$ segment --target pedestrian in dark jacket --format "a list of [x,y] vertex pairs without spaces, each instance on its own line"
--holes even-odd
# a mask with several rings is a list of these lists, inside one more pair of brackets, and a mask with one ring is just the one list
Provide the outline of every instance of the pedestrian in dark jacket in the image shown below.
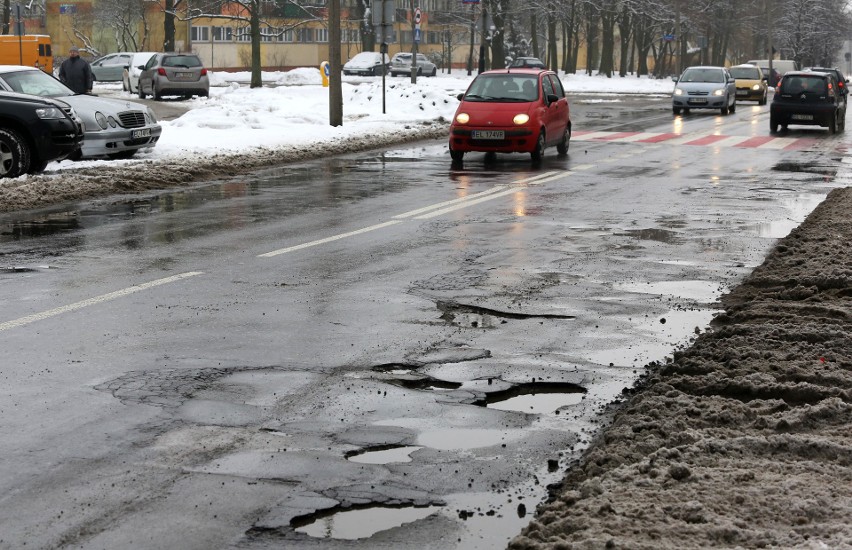
[[59,79],[77,94],[89,93],[92,91],[93,81],[93,75],[89,63],[84,59],[79,56],[79,48],[76,46],[72,46],[69,51],[69,57],[61,65],[59,71]]

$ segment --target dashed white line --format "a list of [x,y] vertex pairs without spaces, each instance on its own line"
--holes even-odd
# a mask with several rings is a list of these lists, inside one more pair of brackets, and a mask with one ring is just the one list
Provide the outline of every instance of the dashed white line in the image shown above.
[[141,291],[166,284],[179,281],[184,279],[202,274],[204,272],[188,272],[177,275],[133,286],[120,290],[49,310],[6,322],[0,323],[0,332],[32,323],[65,313],[73,311],[119,298]]
[[293,246],[261,254],[257,257],[272,257],[307,248],[331,242],[353,236],[373,231],[401,223],[403,223],[399,220],[393,220],[385,222],[353,231]]

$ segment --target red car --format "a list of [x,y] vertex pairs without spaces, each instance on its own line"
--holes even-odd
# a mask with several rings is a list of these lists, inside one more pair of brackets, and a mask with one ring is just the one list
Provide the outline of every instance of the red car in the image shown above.
[[548,70],[524,68],[485,71],[477,76],[464,94],[459,95],[460,104],[456,112],[450,129],[449,148],[452,160],[462,161],[465,152],[529,153],[534,161],[540,160],[546,147],[555,145],[560,155],[567,153],[571,132],[570,108],[563,87],[556,73]]

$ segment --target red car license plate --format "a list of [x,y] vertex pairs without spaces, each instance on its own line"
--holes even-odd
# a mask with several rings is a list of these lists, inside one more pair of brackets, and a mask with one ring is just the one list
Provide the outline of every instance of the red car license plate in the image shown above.
[[505,139],[505,132],[501,130],[500,131],[488,130],[474,130],[471,137],[474,139],[489,140],[501,140]]

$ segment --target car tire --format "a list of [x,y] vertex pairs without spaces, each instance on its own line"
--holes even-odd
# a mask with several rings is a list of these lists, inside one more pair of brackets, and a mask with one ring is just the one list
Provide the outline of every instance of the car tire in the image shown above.
[[152,98],[156,101],[161,101],[162,99],[162,95],[152,84]]
[[434,67],[430,75],[428,76],[435,77],[436,77],[437,73],[437,67]]
[[764,92],[762,99],[758,102],[760,106],[765,106],[767,103],[767,92]]
[[463,151],[459,151],[453,150],[450,146],[450,153],[451,159],[455,162],[460,162],[462,161],[464,156],[464,152]]
[[729,109],[729,112],[732,114],[736,112],[736,98],[734,98],[734,100]]
[[837,118],[836,113],[829,122],[828,129],[830,134],[836,134],[837,132]]
[[125,92],[129,91],[129,87],[128,83],[126,79],[122,79],[122,91]]
[[724,106],[720,109],[722,115],[725,116],[729,114],[728,98],[726,98]]
[[571,131],[571,126],[567,124],[565,131],[561,140],[557,145],[557,151],[559,155],[563,155],[567,154],[569,147],[570,143]]
[[29,167],[27,171],[28,174],[36,174],[40,173],[44,171],[48,163],[48,161],[39,160],[31,159]]
[[542,160],[544,152],[546,145],[546,139],[545,130],[542,128],[540,131],[534,150],[530,153],[531,155],[531,159],[536,162]]
[[30,162],[30,151],[29,146],[25,140],[15,131],[7,128],[0,128],[0,178],[4,177],[15,178],[25,173],[29,170]]
[[778,122],[774,117],[770,117],[770,133],[774,134],[778,132],[779,123]]
[[683,108],[683,114],[686,115],[690,114],[690,109],[688,108]]
[[673,107],[672,110],[673,114],[675,115],[679,115],[681,112],[681,108],[677,107]]
[[141,81],[138,84],[138,91],[137,96],[138,94],[139,99],[145,99],[146,95],[144,91],[143,92],[143,87]]

